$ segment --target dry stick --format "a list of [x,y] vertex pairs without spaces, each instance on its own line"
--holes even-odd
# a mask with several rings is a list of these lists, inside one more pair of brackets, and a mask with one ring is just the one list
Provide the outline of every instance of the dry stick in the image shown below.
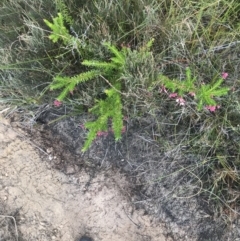
[[127,94],[120,91],[113,86],[104,76],[100,75],[99,76],[107,82],[114,90],[120,94],[125,96],[128,97],[130,95],[134,96],[138,98],[140,98],[135,94]]
[[102,167],[103,164],[107,155],[109,148],[109,146],[106,150],[104,157],[102,160],[100,167]]
[[12,216],[10,216],[0,215],[0,217],[13,219],[14,224],[15,228],[16,236],[17,241],[18,241],[18,233],[16,221],[14,217]]
[[115,91],[123,95],[128,96],[127,94],[123,93],[115,88],[104,76],[100,75],[100,77],[104,79]]
[[9,110],[11,108],[9,107],[7,108],[6,108],[1,111],[0,110],[0,114],[1,114]]
[[131,219],[127,213],[124,207],[123,208],[123,209],[126,215],[132,223],[138,227],[139,228],[141,228],[141,225],[138,224]]

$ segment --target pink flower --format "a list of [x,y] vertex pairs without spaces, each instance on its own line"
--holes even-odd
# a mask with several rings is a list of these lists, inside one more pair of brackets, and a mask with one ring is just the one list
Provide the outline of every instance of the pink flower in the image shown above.
[[170,98],[174,98],[178,96],[178,94],[176,93],[171,93],[167,96]]
[[189,92],[189,95],[193,97],[195,97],[197,95],[193,92]]
[[211,112],[215,112],[216,110],[220,108],[220,106],[218,105],[216,106],[206,106],[206,110],[207,109]]
[[85,128],[84,124],[80,124],[79,126],[83,129],[81,130],[86,130],[86,126]]
[[58,100],[54,100],[53,105],[56,107],[60,107],[62,104],[62,102]]
[[159,91],[161,92],[159,93],[168,93],[164,85],[162,85]]
[[[126,131],[126,126],[123,126],[121,132],[121,133],[125,133]],[[114,132],[112,128],[109,128],[109,132],[111,133],[115,133]]]
[[221,76],[222,76],[223,79],[226,79],[228,77],[228,73],[226,72],[222,72]]
[[98,131],[97,134],[98,137],[105,136],[105,138],[108,134],[108,132],[106,131]]
[[176,100],[176,101],[179,105],[184,106],[186,101],[181,97],[178,97]]

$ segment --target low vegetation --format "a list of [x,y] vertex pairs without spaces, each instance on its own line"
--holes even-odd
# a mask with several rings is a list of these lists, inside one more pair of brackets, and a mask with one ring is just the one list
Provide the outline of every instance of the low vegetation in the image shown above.
[[[82,151],[86,151],[97,136],[112,130],[117,142],[126,130],[124,126],[124,118],[132,118],[152,117],[159,128],[154,131],[164,137],[164,151],[175,150],[176,154],[183,158],[189,154],[198,156],[198,171],[197,175],[202,185],[201,192],[209,197],[215,204],[216,210],[221,210],[222,205],[233,211],[235,206],[240,204],[239,194],[240,180],[240,78],[239,65],[240,43],[239,39],[240,31],[240,4],[238,0],[199,1],[185,0],[132,0],[120,1],[98,0],[90,1],[38,0],[12,1],[2,0],[0,4],[1,33],[0,38],[0,99],[2,103],[31,111],[44,103],[50,103],[57,108],[61,105],[70,106],[80,114],[85,112],[89,113],[89,120],[84,125],[88,132]],[[163,143],[156,135],[155,141]]]

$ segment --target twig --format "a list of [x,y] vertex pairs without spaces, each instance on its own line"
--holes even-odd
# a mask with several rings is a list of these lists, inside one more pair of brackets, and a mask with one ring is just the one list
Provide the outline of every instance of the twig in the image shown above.
[[141,226],[133,221],[126,212],[125,208],[123,206],[123,209],[125,213],[131,222],[139,228],[141,228]]
[[7,218],[9,218],[13,220],[15,228],[16,236],[17,241],[18,241],[18,233],[16,221],[14,217],[12,216],[10,216],[0,215],[0,217]]

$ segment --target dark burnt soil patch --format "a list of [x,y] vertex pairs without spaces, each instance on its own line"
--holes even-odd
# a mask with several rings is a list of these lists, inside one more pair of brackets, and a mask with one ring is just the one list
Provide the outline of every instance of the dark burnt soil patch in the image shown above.
[[69,175],[74,174],[83,168],[90,172],[92,178],[99,170],[119,168],[127,177],[132,186],[132,201],[138,209],[143,208],[145,212],[158,218],[160,222],[165,223],[166,231],[165,235],[177,240],[217,241],[234,240],[240,237],[240,229],[238,228],[238,219],[232,220],[231,224],[227,223],[221,216],[216,214],[215,210],[212,204],[204,194],[203,188],[199,179],[196,173],[201,173],[200,158],[196,155],[181,155],[181,150],[171,150],[168,152],[160,146],[159,138],[169,138],[165,136],[156,135],[158,128],[152,119],[141,117],[141,120],[126,120],[127,131],[123,134],[123,138],[119,142],[115,142],[111,133],[104,137],[98,137],[95,141],[90,149],[86,153],[82,153],[81,151],[87,132],[82,126],[87,119],[86,115],[70,116],[57,121],[55,120],[67,113],[66,109],[49,108],[36,117],[36,126],[30,131],[33,141],[40,145],[49,156],[52,166]]

